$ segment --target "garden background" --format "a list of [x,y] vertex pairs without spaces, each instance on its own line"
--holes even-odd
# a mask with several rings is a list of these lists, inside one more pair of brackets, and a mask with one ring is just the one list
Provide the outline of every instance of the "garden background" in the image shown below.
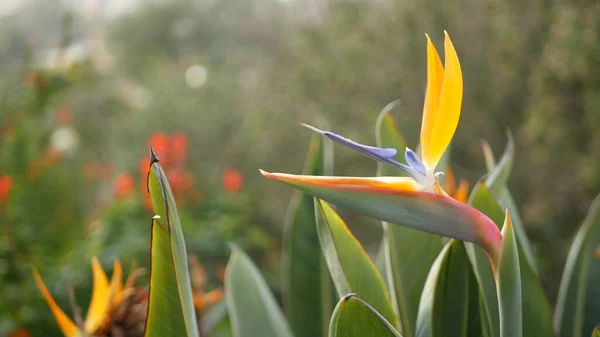
[[[488,140],[498,155],[504,148],[509,129],[517,140],[516,159],[509,185],[520,207],[550,301],[554,302],[569,242],[600,186],[600,4],[596,1],[557,0],[489,1],[462,0],[453,2],[408,0],[352,1],[320,0],[10,0],[0,4],[0,295],[0,337],[17,330],[41,337],[61,335],[32,278],[31,267],[36,266],[59,303],[68,308],[68,284],[73,285],[79,303],[88,303],[91,285],[90,259],[97,255],[107,269],[117,257],[129,271],[131,264],[148,267],[150,224],[144,181],[150,146],[156,149],[177,197],[189,251],[197,255],[209,275],[208,289],[222,287],[221,273],[233,241],[251,254],[277,293],[279,286],[281,231],[292,190],[265,180],[257,169],[300,173],[311,134],[298,124],[325,117],[331,130],[367,144],[375,144],[373,124],[380,109],[397,98],[402,102],[392,113],[409,144],[417,144],[426,77],[425,32],[440,46],[444,29],[450,32],[461,61],[465,85],[462,116],[452,149],[452,164],[457,177],[474,183],[486,170],[479,140]],[[336,175],[373,175],[375,163],[338,146],[335,156]],[[371,252],[377,252],[380,233],[372,220],[347,211],[342,213]]]

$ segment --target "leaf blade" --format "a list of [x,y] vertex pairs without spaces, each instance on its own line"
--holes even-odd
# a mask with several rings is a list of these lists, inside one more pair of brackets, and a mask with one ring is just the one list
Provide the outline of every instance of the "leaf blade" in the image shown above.
[[593,292],[597,287],[597,281],[600,274],[600,260],[594,258],[595,249],[600,245],[600,195],[593,202],[583,223],[577,232],[571,244],[561,279],[556,308],[554,314],[555,329],[559,336],[581,336],[590,334],[595,325],[594,318],[600,316],[600,305],[589,299],[598,298]]
[[507,210],[505,222],[502,230],[503,236],[502,247],[498,264],[498,275],[497,279],[498,299],[500,318],[500,337],[521,337],[523,334],[523,327],[521,282],[518,249],[513,227]]
[[[475,324],[470,324],[469,320],[478,318],[469,317],[469,292],[471,275],[470,264],[463,243],[452,239],[444,247],[436,259],[427,278],[420,301],[415,335],[419,337],[444,336],[465,336],[474,329]],[[475,335],[482,335],[480,331]]]
[[390,297],[382,277],[360,243],[356,239],[349,230],[344,222],[328,204],[319,200],[314,203],[317,216],[317,223],[320,242],[328,266],[338,293],[341,297],[349,293],[355,293],[369,303],[397,328],[398,321],[393,309]]
[[332,316],[329,331],[329,337],[362,337],[367,336],[390,337],[402,337],[387,320],[366,302],[352,294],[343,297],[336,307]]
[[232,329],[234,337],[253,337],[257,336],[270,337],[293,337],[285,319],[266,283],[257,268],[247,255],[240,248],[234,248],[226,269],[225,284],[225,297],[227,306],[232,323]]
[[[535,337],[555,336],[552,325],[550,305],[540,281],[524,254],[519,254],[519,259],[522,294],[522,305],[523,321],[528,323],[523,326],[523,335]],[[467,249],[482,293],[483,307],[490,326],[492,336],[497,336],[499,332],[498,310],[496,284],[488,259],[483,250],[471,244],[467,244]],[[475,207],[490,217],[498,226],[502,226],[504,221],[504,214],[500,206],[483,183],[478,183],[473,190],[469,202]],[[517,238],[518,253],[522,253],[522,246]],[[515,236],[517,236],[516,228],[514,224]]]
[[[283,282],[283,297],[284,307],[292,330],[296,337],[309,337],[326,336],[330,317],[334,307],[335,303],[332,281],[325,265],[321,250],[313,248],[319,243],[315,217],[313,197],[300,192],[296,192],[289,207],[284,227],[282,266]],[[314,134],[311,141],[305,166],[304,173],[314,175],[328,174],[331,169],[331,164],[326,162],[331,158],[331,144],[319,135]]]
[[[169,184],[156,156],[152,153],[152,160],[147,178],[148,188],[154,210],[156,214],[152,221],[151,268],[150,278],[151,284],[149,297],[148,316],[146,322],[145,336],[164,336],[166,332],[175,329],[181,329],[182,321],[185,333],[178,333],[182,336],[198,336],[198,329],[194,305],[184,237],[174,198]],[[178,318],[165,312],[177,312]],[[178,302],[180,311],[172,307]],[[171,317],[173,322],[168,321],[162,317]]]

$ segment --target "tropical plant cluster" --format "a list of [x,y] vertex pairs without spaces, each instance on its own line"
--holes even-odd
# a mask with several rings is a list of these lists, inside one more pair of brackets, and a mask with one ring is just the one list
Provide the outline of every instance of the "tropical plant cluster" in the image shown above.
[[[123,285],[121,261],[115,261],[110,282],[97,259],[92,260],[94,283],[91,303],[85,321],[73,300],[73,321],[57,306],[37,271],[33,275],[64,336],[206,336],[224,334],[243,337],[330,336],[350,337],[369,336],[485,336],[504,337],[535,336],[599,336],[600,310],[596,298],[600,268],[600,234],[599,201],[595,201],[572,242],[562,276],[556,305],[552,309],[540,280],[538,267],[517,206],[507,185],[515,155],[515,144],[510,132],[504,153],[497,161],[490,146],[483,142],[482,151],[487,170],[471,190],[463,182],[456,187],[449,147],[460,120],[463,89],[461,64],[449,34],[445,33],[444,64],[427,35],[427,83],[419,147],[411,151],[389,112],[397,103],[386,106],[380,113],[374,132],[377,146],[364,145],[319,127],[303,125],[314,133],[303,175],[259,171],[267,178],[284,183],[299,190],[292,201],[285,224],[282,264],[282,308],[258,268],[242,248],[234,246],[223,276],[223,291],[204,292],[204,273],[195,258],[188,256],[182,223],[176,204],[177,194],[155,151],[151,149],[146,185],[154,215],[151,219],[149,286],[135,287],[136,268]],[[379,253],[373,260],[336,210],[334,204],[380,220],[383,231]],[[332,144],[338,144],[379,162],[378,171],[373,177],[333,176]],[[163,156],[173,156],[177,151],[164,151]],[[404,150],[404,158],[399,158],[397,150]]]

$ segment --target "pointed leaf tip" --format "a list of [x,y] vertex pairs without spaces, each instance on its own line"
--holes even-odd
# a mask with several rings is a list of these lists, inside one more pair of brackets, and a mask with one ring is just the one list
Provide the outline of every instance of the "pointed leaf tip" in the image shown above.
[[504,225],[501,232],[503,237],[505,236],[506,232],[507,232],[511,229],[513,225],[512,222],[508,208],[506,208],[505,211],[505,218]]
[[350,293],[346,295],[342,298],[343,301],[347,301],[355,297],[356,297],[356,293]]
[[500,337],[519,337],[523,335],[523,316],[522,291],[521,276],[518,250],[514,231],[508,210],[507,209],[504,226],[502,230],[503,238],[501,245],[500,255],[498,261],[496,274],[500,324]]
[[150,152],[150,165],[151,165],[160,161],[153,148],[151,147],[149,148]]

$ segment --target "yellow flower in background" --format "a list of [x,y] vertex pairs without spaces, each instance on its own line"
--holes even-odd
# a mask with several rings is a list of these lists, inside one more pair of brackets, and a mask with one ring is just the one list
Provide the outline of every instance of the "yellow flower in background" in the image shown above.
[[223,289],[219,288],[206,292],[208,277],[204,268],[200,263],[196,255],[190,254],[189,257],[190,274],[193,287],[193,303],[198,315],[201,316],[209,308],[223,299],[224,295]]
[[113,273],[110,283],[98,259],[95,256],[92,260],[93,287],[91,300],[83,326],[79,326],[75,321],[68,317],[62,309],[57,304],[47,288],[37,270],[33,270],[34,277],[42,295],[49,307],[60,329],[65,336],[70,337],[93,335],[103,324],[108,318],[112,309],[118,305],[123,299],[124,295],[122,279],[122,267],[119,260],[114,260]]

